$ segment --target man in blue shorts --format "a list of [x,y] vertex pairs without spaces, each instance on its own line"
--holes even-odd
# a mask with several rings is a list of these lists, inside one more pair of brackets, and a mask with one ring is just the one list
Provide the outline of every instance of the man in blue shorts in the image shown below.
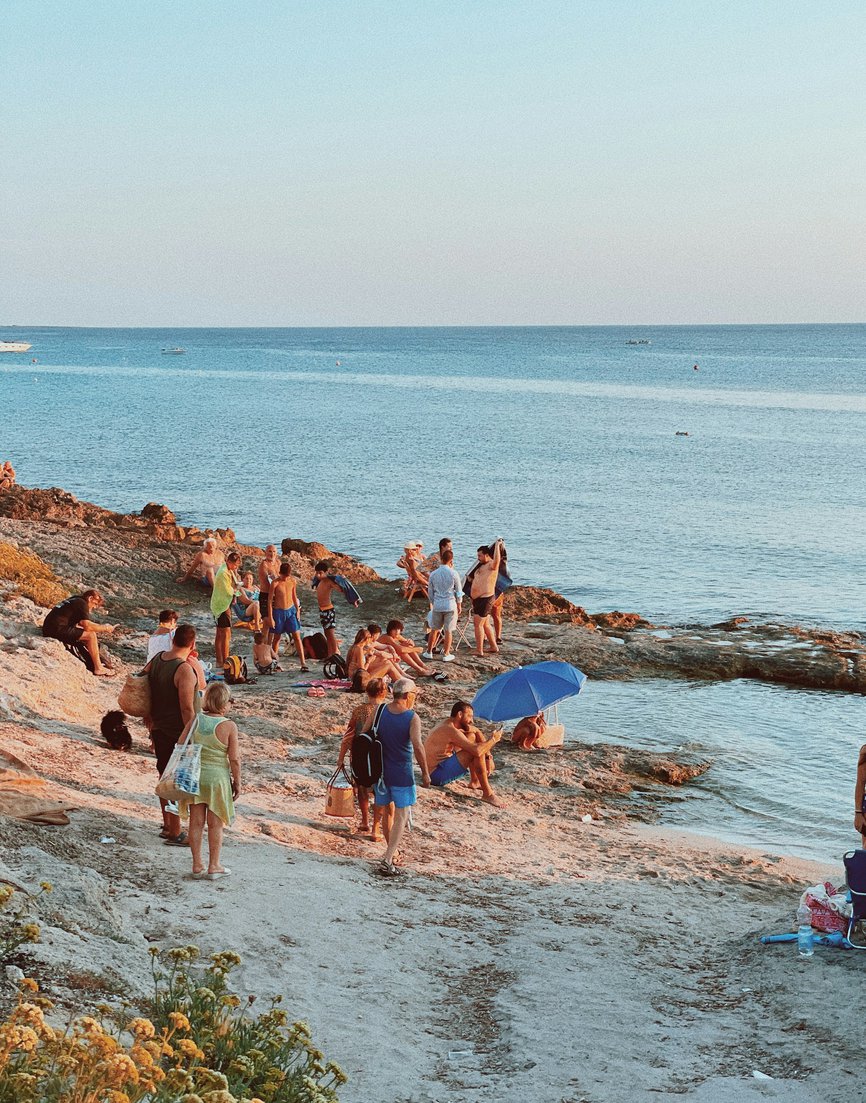
[[442,787],[469,774],[473,788],[481,788],[483,800],[498,808],[506,807],[505,803],[495,795],[489,781],[489,775],[492,768],[492,749],[501,738],[501,729],[487,740],[474,724],[474,713],[471,705],[464,701],[457,701],[452,708],[450,718],[442,722],[431,732],[424,745],[427,761],[431,768],[431,785]]
[[284,633],[291,635],[301,664],[301,672],[308,672],[301,634],[300,607],[297,591],[297,583],[291,572],[291,565],[285,561],[280,567],[279,575],[272,583],[270,589],[270,611],[274,626],[271,632],[271,644],[274,654],[277,655],[281,637]]
[[[406,678],[396,680],[392,686],[393,701],[384,706],[378,714],[377,734],[382,748],[382,776],[374,787],[374,803],[378,808],[394,804],[394,817],[389,831],[387,848],[377,872],[385,876],[398,876],[402,871],[393,863],[394,856],[402,839],[411,809],[417,798],[413,767],[413,750],[422,774],[422,786],[429,787],[430,781],[421,735],[420,719],[412,709],[418,692],[414,682]],[[360,722],[355,732],[369,731],[373,724],[372,720],[365,725]]]

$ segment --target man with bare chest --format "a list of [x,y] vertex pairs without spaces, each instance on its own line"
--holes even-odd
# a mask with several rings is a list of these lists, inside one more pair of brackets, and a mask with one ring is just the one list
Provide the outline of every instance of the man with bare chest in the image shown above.
[[327,561],[320,561],[315,566],[315,589],[319,611],[320,622],[327,640],[329,657],[339,653],[339,643],[336,632],[336,616],[332,596],[334,590],[339,590],[339,586],[329,574],[332,564]]
[[474,631],[477,655],[483,656],[485,639],[491,653],[498,653],[498,648],[491,617],[496,594],[496,584],[500,566],[502,541],[498,539],[491,548],[485,546],[479,547],[477,553],[479,564],[472,576],[470,596],[472,603]]

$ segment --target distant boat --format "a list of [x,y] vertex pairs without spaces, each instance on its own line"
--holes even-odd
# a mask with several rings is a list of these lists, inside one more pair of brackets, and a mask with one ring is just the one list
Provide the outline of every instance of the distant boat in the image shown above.
[[163,355],[174,355],[185,354],[186,350],[181,347],[176,347],[172,348],[164,348],[161,350]]
[[629,339],[627,342],[628,345],[651,345],[651,340],[647,339]]
[[22,342],[18,342],[0,341],[0,352],[26,352],[32,347],[30,343]]

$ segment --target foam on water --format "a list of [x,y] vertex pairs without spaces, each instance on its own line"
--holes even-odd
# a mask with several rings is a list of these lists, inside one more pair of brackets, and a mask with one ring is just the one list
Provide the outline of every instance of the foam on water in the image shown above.
[[[544,395],[678,404],[856,413],[866,414],[866,396],[817,392],[774,392],[707,388],[700,391],[686,388],[654,387],[623,384],[601,384],[520,378],[497,379],[486,376],[448,376],[434,377],[411,374],[308,370],[302,371],[144,367],[116,364],[112,365],[39,365],[32,368],[34,375],[69,375],[106,376],[114,378],[188,379],[246,381],[258,384],[319,383],[343,386],[434,391],[463,391],[483,395],[500,394]],[[19,375],[22,369],[0,366],[0,374]]]

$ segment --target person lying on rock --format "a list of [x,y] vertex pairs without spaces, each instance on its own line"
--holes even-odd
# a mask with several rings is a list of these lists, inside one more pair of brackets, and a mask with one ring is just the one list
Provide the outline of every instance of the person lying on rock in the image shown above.
[[50,610],[42,626],[43,637],[58,639],[69,647],[81,647],[85,649],[90,661],[88,665],[94,675],[100,677],[113,677],[115,672],[107,669],[103,664],[100,656],[98,636],[112,634],[118,625],[99,624],[89,619],[91,611],[104,607],[104,600],[97,590],[89,589],[60,603]]
[[497,730],[490,738],[478,741],[479,730],[474,726],[474,713],[471,704],[464,701],[457,701],[452,708],[450,716],[431,731],[424,744],[431,785],[442,787],[469,774],[473,786],[481,789],[483,800],[497,808],[506,807],[505,803],[495,795],[489,780],[491,760],[490,751],[501,740],[502,732]]
[[526,717],[520,720],[513,730],[512,737],[512,742],[523,750],[532,751],[541,750],[540,741],[546,729],[546,722],[543,712],[539,712],[536,716]]
[[194,580],[208,589],[212,589],[216,573],[224,562],[224,556],[217,546],[217,541],[210,536],[204,542],[201,549],[195,556],[186,572],[176,580],[179,584]]

